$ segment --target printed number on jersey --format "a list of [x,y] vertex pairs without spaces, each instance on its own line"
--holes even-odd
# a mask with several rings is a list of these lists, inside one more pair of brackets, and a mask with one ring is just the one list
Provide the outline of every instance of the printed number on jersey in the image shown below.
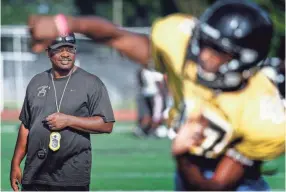
[[230,124],[214,113],[210,111],[206,110],[203,114],[205,118],[209,121],[209,125],[204,131],[204,136],[205,138],[201,145],[192,149],[192,152],[196,155],[203,156],[207,158],[215,158],[222,153],[227,146],[230,142],[232,136],[233,130],[230,125]]

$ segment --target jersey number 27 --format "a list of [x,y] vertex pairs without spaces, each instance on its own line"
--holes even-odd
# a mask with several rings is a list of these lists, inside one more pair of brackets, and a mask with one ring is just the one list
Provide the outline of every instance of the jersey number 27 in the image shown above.
[[230,142],[232,137],[233,131],[233,130],[230,124],[219,116],[211,111],[207,110],[204,110],[203,115],[208,121],[209,122],[208,127],[205,128],[203,133],[205,138],[200,146],[195,147],[192,151],[193,151],[194,155],[203,156],[207,158],[215,158],[222,153]]

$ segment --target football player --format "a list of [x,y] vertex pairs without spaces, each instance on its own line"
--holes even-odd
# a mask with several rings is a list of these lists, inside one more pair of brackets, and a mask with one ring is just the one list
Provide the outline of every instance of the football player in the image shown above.
[[139,137],[150,136],[163,137],[167,136],[167,128],[163,124],[163,112],[166,107],[166,97],[167,91],[163,74],[147,68],[148,67],[143,67],[138,70],[137,76],[138,80],[139,92],[137,98],[138,120],[137,119],[138,124],[134,131],[134,134]]
[[156,69],[166,74],[168,79],[168,87],[173,97],[174,104],[169,114],[168,122],[170,126],[176,129],[181,128],[173,144],[173,153],[176,158],[178,172],[176,185],[178,190],[225,190],[229,189],[244,190],[267,190],[268,186],[261,177],[259,170],[260,165],[264,160],[273,159],[284,152],[285,130],[285,113],[277,89],[260,70],[260,65],[268,53],[273,32],[272,22],[266,12],[255,4],[245,0],[227,0],[219,1],[206,10],[199,20],[190,15],[176,14],[165,17],[154,22],[150,38],[142,35],[129,32],[99,17],[66,17],[62,15],[52,16],[32,16],[29,20],[33,42],[33,50],[40,53],[56,36],[71,31],[84,34],[98,42],[111,46],[135,61],[144,65],[152,62]]

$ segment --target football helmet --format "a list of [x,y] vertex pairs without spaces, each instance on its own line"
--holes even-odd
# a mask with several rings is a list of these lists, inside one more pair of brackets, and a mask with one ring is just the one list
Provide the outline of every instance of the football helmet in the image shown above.
[[[198,23],[193,32],[193,36],[190,41],[187,58],[189,58],[197,62],[198,66],[197,82],[207,87],[224,91],[229,91],[238,90],[246,84],[248,78],[256,72],[263,61],[267,56],[270,48],[271,41],[273,34],[273,25],[271,20],[267,13],[255,3],[244,0],[222,0],[215,3],[204,12],[200,18]],[[210,47],[216,50],[216,51],[226,53],[232,56],[232,59],[226,63],[222,64],[216,73],[211,73],[204,70],[201,66],[199,59],[200,52],[203,47]]]

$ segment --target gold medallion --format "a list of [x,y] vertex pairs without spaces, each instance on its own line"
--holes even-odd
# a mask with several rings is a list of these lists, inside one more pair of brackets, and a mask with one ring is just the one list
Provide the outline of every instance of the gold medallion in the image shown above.
[[52,151],[56,151],[59,150],[60,146],[60,144],[61,136],[59,132],[51,132],[50,137],[49,147]]

